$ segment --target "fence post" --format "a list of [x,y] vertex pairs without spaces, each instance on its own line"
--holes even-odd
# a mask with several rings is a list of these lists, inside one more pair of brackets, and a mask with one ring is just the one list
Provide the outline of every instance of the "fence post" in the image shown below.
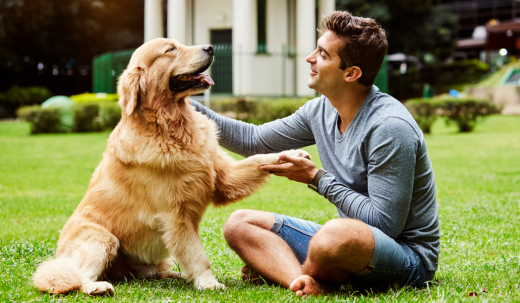
[[204,105],[208,108],[210,108],[210,89],[212,88],[208,88],[208,89],[204,91]]
[[[243,64],[241,56],[241,44],[238,44],[237,51],[236,55],[238,56],[237,59],[238,64],[237,68],[238,72],[237,83],[238,84],[240,85],[237,85],[237,95],[239,96],[242,94],[243,90],[243,83],[244,79],[242,77],[242,72]],[[233,51],[233,57],[235,54],[233,49]]]
[[282,45],[282,97],[286,97],[286,57],[286,45]]

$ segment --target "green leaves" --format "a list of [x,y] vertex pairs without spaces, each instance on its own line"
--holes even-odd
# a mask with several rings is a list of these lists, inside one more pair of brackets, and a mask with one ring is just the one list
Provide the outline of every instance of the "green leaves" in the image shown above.
[[447,123],[453,123],[457,125],[460,132],[469,132],[473,131],[478,122],[487,116],[500,113],[498,106],[486,100],[467,98],[452,98],[443,100],[444,103],[442,115],[447,118]]
[[[95,132],[113,129],[118,123],[121,118],[121,108],[116,102],[102,101],[100,102],[83,102],[73,105],[70,109],[66,108],[43,108],[38,105],[21,107],[17,113],[19,118],[31,123],[31,134],[48,133],[79,132]],[[65,118],[70,119],[69,123],[64,123]]]
[[431,127],[439,115],[445,117],[448,124],[455,124],[459,127],[459,132],[469,132],[473,131],[478,122],[487,116],[500,113],[500,109],[497,105],[486,100],[468,98],[445,98],[423,99],[412,99],[405,103],[405,105],[412,115],[423,132],[426,133],[431,133]]
[[455,37],[457,29],[457,17],[444,8],[438,6],[434,6],[432,1],[416,0],[369,0],[365,1],[353,0],[340,0],[336,2],[336,9],[341,10],[347,10],[357,16],[370,17],[375,19],[387,33],[389,45],[389,54],[403,52],[407,54],[419,56],[424,53],[432,53],[437,59],[442,60],[451,54],[455,48]]

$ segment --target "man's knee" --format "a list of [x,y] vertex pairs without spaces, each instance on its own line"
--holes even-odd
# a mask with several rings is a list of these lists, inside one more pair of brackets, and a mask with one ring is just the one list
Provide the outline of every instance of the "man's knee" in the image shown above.
[[273,214],[267,212],[243,209],[234,211],[229,217],[224,226],[224,236],[226,241],[230,247],[234,248],[243,237],[248,235],[251,228],[260,228],[269,230],[274,223],[275,219]]
[[233,244],[235,240],[237,235],[241,230],[241,226],[247,222],[248,210],[235,210],[229,217],[225,223],[223,233],[226,241],[229,245]]
[[332,262],[339,259],[344,258],[361,250],[369,249],[373,249],[373,237],[372,232],[366,224],[358,220],[352,219],[334,219],[327,222],[314,236],[311,240],[309,246],[309,256],[312,262]]

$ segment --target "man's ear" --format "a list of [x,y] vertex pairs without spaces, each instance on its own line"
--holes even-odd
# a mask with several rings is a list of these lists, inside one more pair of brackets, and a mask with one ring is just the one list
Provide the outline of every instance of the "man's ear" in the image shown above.
[[360,68],[356,66],[350,66],[352,67],[348,67],[345,71],[345,76],[344,78],[346,82],[353,82],[360,78],[362,76],[362,72]]
[[126,115],[130,116],[137,106],[138,99],[140,93],[146,93],[146,80],[147,68],[142,66],[139,66],[127,69],[123,73],[119,78],[118,85],[118,93],[120,98],[119,103],[123,111]]

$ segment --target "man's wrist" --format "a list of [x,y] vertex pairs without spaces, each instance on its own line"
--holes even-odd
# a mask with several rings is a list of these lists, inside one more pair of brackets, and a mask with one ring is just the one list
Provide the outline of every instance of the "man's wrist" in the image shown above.
[[317,171],[314,177],[310,183],[308,185],[309,188],[319,193],[318,186],[319,186],[319,182],[323,176],[324,175],[328,172],[323,169],[321,169]]
[[312,182],[312,181],[316,175],[318,173],[319,169],[315,168],[313,170],[309,172],[309,177],[307,182],[302,182],[308,184]]

